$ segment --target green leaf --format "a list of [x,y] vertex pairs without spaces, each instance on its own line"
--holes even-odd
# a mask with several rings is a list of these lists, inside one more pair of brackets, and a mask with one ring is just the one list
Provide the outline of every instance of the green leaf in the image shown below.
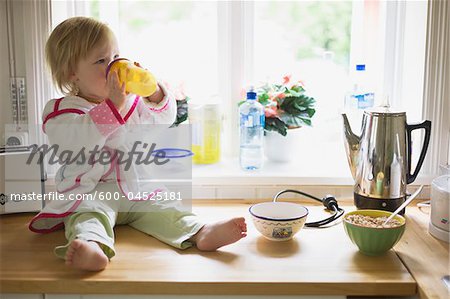
[[171,127],[176,127],[183,122],[187,120],[188,116],[188,103],[189,97],[184,98],[186,99],[180,100],[176,100],[177,109],[177,113],[175,122],[173,123]]
[[301,93],[296,91],[297,90],[290,89],[292,90],[287,91],[287,92],[290,98],[291,97],[300,97],[301,95]]
[[270,103],[269,96],[267,93],[263,93],[258,96],[258,101],[264,106],[268,105]]
[[311,116],[314,115],[315,111],[314,107],[315,101],[313,98],[303,95],[299,95],[301,96],[292,96],[286,97],[282,103],[280,103],[280,108],[285,111],[285,112],[294,116],[295,116],[306,113],[309,117],[313,117]]
[[284,113],[280,115],[280,119],[285,123],[288,128],[291,127],[310,126],[312,125],[311,119],[308,115],[307,113],[300,114],[295,116],[287,113]]
[[311,119],[314,115],[316,111],[315,109],[309,108],[306,110],[306,112]]
[[282,135],[285,136],[287,135],[287,130],[288,128],[285,123],[278,118],[274,117],[270,117],[272,118],[266,118],[265,123],[265,130],[268,131],[273,131],[277,132]]
[[300,85],[296,85],[292,87],[291,90],[293,90],[297,92],[298,93],[302,93],[306,90]]

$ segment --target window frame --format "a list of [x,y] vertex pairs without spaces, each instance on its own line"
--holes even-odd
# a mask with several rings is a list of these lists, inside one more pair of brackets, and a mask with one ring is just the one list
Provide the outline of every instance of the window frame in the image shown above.
[[[432,177],[437,174],[439,164],[449,163],[450,110],[449,105],[450,92],[449,87],[450,69],[448,57],[450,57],[449,32],[450,7],[448,3],[437,1],[428,1],[428,18],[424,75],[423,119],[430,119],[433,124],[432,141],[418,183],[430,183]],[[219,1],[218,5],[219,61],[219,82],[222,82],[219,92],[225,103],[225,120],[227,124],[224,129],[225,157],[236,157],[238,152],[237,105],[241,91],[247,82],[251,82],[253,62],[251,58],[252,47],[253,17],[252,2],[244,1]],[[46,39],[51,29],[51,0],[34,1],[15,2],[11,5],[17,5],[24,11],[24,28],[26,71],[29,119],[30,124],[42,124],[41,116],[42,110],[46,102],[53,96],[51,86],[44,63],[44,47]],[[397,34],[400,32],[405,20],[405,5],[400,1],[389,5],[395,5],[396,12],[390,14],[393,19],[387,18],[388,22],[394,22]],[[385,63],[401,56],[404,49],[397,45],[393,47],[392,42],[401,42],[401,37],[389,38],[385,46]],[[84,15],[85,11],[81,1],[67,0],[68,14]],[[393,69],[386,70],[384,83],[397,81],[401,73],[398,69],[402,66],[394,64]],[[46,140],[41,130],[29,131],[31,142],[41,143]],[[342,183],[347,182],[341,178],[335,178]]]

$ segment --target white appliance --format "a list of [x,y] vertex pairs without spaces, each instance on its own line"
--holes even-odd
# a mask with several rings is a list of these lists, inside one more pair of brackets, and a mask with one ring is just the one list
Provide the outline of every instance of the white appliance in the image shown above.
[[438,177],[432,181],[430,201],[431,205],[431,210],[429,228],[429,232],[435,237],[446,242],[450,242],[450,222],[449,218],[450,208],[450,170],[449,166],[442,167],[447,169],[444,171],[440,171],[445,174]]
[[24,212],[33,212],[40,211],[43,206],[43,196],[45,192],[45,184],[46,176],[43,163],[37,163],[38,159],[44,155],[40,152],[36,153],[31,163],[27,162],[32,152],[30,147],[26,146],[21,146],[17,147],[4,147],[0,148],[0,214],[4,214]]

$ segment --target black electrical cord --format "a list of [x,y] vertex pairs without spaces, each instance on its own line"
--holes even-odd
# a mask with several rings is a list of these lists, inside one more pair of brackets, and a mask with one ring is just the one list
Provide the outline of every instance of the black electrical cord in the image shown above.
[[318,228],[328,224],[336,220],[341,217],[344,213],[343,209],[339,207],[337,201],[334,196],[330,195],[326,196],[322,199],[301,191],[291,189],[287,189],[279,192],[275,195],[273,201],[276,202],[279,196],[286,193],[294,193],[302,195],[315,200],[322,203],[329,211],[334,211],[333,215],[325,219],[319,221],[306,223],[305,224],[306,227],[314,227]]

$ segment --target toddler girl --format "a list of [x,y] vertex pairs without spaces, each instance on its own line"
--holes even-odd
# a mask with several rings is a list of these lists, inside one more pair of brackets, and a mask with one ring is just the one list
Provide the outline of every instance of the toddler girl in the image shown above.
[[[122,137],[141,124],[165,124],[169,126],[174,122],[176,114],[176,104],[174,99],[162,84],[158,84],[156,92],[145,98],[126,93],[124,84],[120,85],[117,73],[112,71],[106,76],[107,65],[120,55],[114,35],[106,25],[90,18],[74,17],[64,21],[53,30],[46,44],[46,59],[51,71],[53,80],[57,86],[66,96],[60,99],[48,101],[43,112],[43,128],[51,144],[57,145],[59,150],[69,150],[73,152],[96,147],[102,149],[86,162],[66,163],[58,171],[55,178],[57,191],[65,195],[65,200],[53,201],[46,204],[42,212],[33,218],[29,226],[32,231],[42,233],[51,232],[64,227],[67,244],[55,248],[55,255],[66,260],[66,264],[79,269],[97,271],[104,269],[115,254],[113,227],[117,224],[127,224],[172,246],[183,249],[195,245],[200,250],[211,251],[225,245],[233,243],[246,236],[246,221],[241,217],[205,225],[193,214],[167,202],[151,201],[135,201],[127,196],[129,187],[137,182],[135,165],[128,169],[114,159],[118,150],[127,149]],[[108,193],[121,193],[121,200],[85,202],[75,195]],[[151,197],[163,189],[149,183],[146,191]],[[109,164],[99,163],[98,157],[106,153],[112,158]]]

